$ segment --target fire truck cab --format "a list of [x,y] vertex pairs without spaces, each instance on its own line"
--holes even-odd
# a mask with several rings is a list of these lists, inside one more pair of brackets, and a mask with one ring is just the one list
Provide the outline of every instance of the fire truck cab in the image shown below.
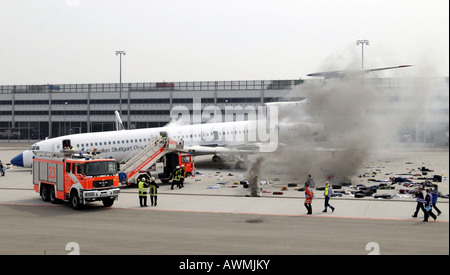
[[120,191],[118,184],[117,164],[115,159],[103,159],[95,158],[95,156],[78,153],[68,152],[64,153],[39,153],[33,160],[33,182],[35,191],[39,193],[43,200],[55,203],[59,200],[68,201],[74,209],[79,209],[88,202],[95,201],[102,201],[105,207],[110,207],[118,197]]
[[177,152],[169,153],[164,156],[160,161],[156,163],[154,170],[158,176],[162,183],[167,183],[170,181],[170,177],[173,172],[177,166],[184,166],[186,177],[194,176],[194,158],[191,153]]

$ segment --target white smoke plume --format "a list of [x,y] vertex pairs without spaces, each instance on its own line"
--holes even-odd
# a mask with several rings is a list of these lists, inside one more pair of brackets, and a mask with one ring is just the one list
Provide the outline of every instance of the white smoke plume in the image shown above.
[[[264,156],[264,168],[260,170],[272,173],[276,172],[283,175],[290,175],[292,180],[303,184],[310,173],[321,186],[329,176],[336,176],[342,178],[355,176],[357,172],[371,155],[381,149],[385,149],[398,144],[401,139],[403,129],[415,129],[420,121],[429,113],[433,100],[441,91],[425,84],[417,83],[410,88],[386,93],[386,90],[374,88],[366,83],[361,79],[331,81],[321,87],[306,89],[299,86],[292,93],[306,93],[307,102],[302,110],[283,110],[279,120],[295,122],[305,118],[312,122],[323,124],[326,128],[327,140],[319,142],[313,142],[291,132],[286,136],[280,136],[279,141],[286,143],[277,152]],[[334,153],[329,150],[336,149]]]

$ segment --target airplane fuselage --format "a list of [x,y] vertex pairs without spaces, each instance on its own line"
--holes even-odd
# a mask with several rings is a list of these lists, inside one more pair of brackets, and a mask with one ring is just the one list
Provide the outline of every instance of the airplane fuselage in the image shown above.
[[[313,138],[323,130],[323,126],[317,124],[300,122],[294,123],[259,123],[255,121],[242,121],[238,122],[212,123],[190,125],[170,125],[164,127],[114,131],[75,134],[58,137],[37,142],[28,149],[11,160],[12,165],[24,167],[31,167],[35,151],[59,152],[64,149],[71,148],[76,151],[82,150],[87,151],[97,150],[104,157],[111,157],[120,162],[133,151],[138,150],[154,137],[163,135],[184,143],[184,148],[192,150],[194,155],[240,154],[239,153],[249,154],[250,150],[264,152],[277,150],[279,133],[287,133],[291,131],[302,132],[304,136]],[[261,151],[261,144],[267,145]]]

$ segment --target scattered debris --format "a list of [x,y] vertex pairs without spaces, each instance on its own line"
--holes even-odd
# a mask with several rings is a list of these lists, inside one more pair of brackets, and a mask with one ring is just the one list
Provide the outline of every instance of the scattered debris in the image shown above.
[[214,186],[210,186],[206,189],[220,189],[220,186],[216,186],[218,185]]
[[394,195],[386,194],[377,194],[379,195],[375,195],[374,198],[379,199],[391,199],[395,196]]

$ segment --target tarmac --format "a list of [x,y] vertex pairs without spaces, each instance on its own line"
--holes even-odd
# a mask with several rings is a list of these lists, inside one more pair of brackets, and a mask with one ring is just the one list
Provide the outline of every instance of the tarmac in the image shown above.
[[[118,249],[107,246],[85,248],[90,245],[84,244],[83,251],[89,254],[276,254],[368,254],[359,244],[357,249],[337,247],[325,249],[320,245],[302,249],[294,248],[282,240],[284,233],[303,229],[309,232],[317,231],[313,237],[318,240],[323,232],[317,228],[338,228],[343,231],[335,234],[342,237],[348,232],[353,237],[347,241],[352,244],[357,233],[352,231],[356,226],[366,231],[358,231],[360,235],[373,234],[382,234],[388,227],[390,231],[414,229],[402,245],[387,242],[380,236],[381,251],[386,253],[401,254],[448,254],[449,223],[449,198],[439,198],[437,206],[443,211],[435,223],[432,218],[425,228],[422,224],[423,214],[416,218],[411,217],[416,205],[416,199],[408,194],[400,194],[399,189],[414,189],[396,184],[394,190],[378,190],[376,194],[389,194],[390,199],[377,199],[373,197],[355,198],[351,193],[357,184],[368,186],[387,181],[390,177],[399,176],[410,178],[414,182],[424,182],[418,167],[424,167],[434,170],[424,177],[442,176],[442,182],[436,182],[442,195],[448,194],[449,148],[412,147],[397,147],[374,153],[366,163],[362,164],[359,172],[350,178],[352,186],[343,187],[344,195],[330,199],[330,203],[337,209],[333,212],[323,213],[324,198],[323,191],[314,190],[316,198],[313,202],[313,215],[307,215],[303,204],[304,192],[296,190],[304,184],[281,174],[268,174],[260,176],[261,197],[249,197],[249,189],[240,183],[249,175],[246,170],[234,169],[234,163],[212,163],[210,157],[196,157],[197,174],[185,181],[184,188],[171,190],[169,184],[160,184],[157,206],[139,207],[137,188],[123,187],[118,199],[111,208],[104,208],[100,202],[92,203],[82,211],[71,210],[65,202],[54,205],[42,201],[38,194],[32,189],[31,169],[13,167],[7,170],[5,176],[0,178],[0,214],[3,219],[0,232],[0,254],[40,254],[44,251],[50,254],[63,254],[67,252],[53,249],[48,239],[44,250],[37,244],[31,248],[20,241],[13,243],[18,237],[4,238],[25,230],[24,235],[29,236],[34,225],[28,231],[19,217],[34,219],[37,215],[55,223],[61,216],[74,218],[80,223],[88,223],[93,218],[101,220],[106,213],[117,224],[124,222],[138,227],[147,214],[161,221],[159,234],[175,234],[176,221],[198,220],[198,223],[189,223],[190,229],[212,239],[208,240],[200,239],[189,234],[193,241],[182,246],[174,240],[159,246],[154,250],[132,247]],[[228,249],[211,244],[202,250],[193,250],[192,246],[203,247],[199,242],[217,242],[217,231],[226,234],[235,229],[237,234],[244,234],[256,224],[260,224],[259,236],[263,239],[270,233],[273,244],[264,248],[252,243],[242,248],[242,243],[249,239],[238,241]],[[0,159],[4,164],[27,148],[30,144],[12,143],[0,143]],[[434,235],[424,238],[422,248],[411,248],[409,244],[420,236],[428,236],[431,229]],[[246,227],[236,229],[236,220],[245,221]],[[65,226],[58,231],[62,238],[68,232]],[[326,179],[316,179],[316,186],[323,186]],[[208,230],[212,223],[220,224],[221,228]],[[278,233],[274,223],[283,226]],[[104,220],[105,226],[112,220]],[[46,222],[39,219],[35,224]],[[284,192],[274,196],[273,192]],[[342,223],[350,225],[341,228]],[[121,234],[120,227],[115,233]],[[137,216],[133,221],[129,216]],[[287,190],[281,190],[286,185]]]

